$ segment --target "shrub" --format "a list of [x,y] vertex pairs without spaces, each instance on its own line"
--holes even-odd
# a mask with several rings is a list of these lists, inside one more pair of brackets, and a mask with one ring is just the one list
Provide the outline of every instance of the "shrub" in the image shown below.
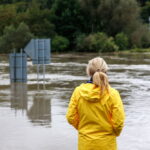
[[131,39],[132,48],[133,46],[139,48],[140,48],[144,47],[142,48],[146,48],[150,46],[150,31],[149,31],[147,26],[145,25],[141,25],[140,28],[136,29],[131,35],[130,37]]
[[104,51],[105,44],[108,38],[108,37],[105,33],[101,32],[97,32],[99,33],[95,33],[93,36],[92,47],[97,51],[102,51],[100,52]]
[[86,36],[85,34],[81,34],[79,35],[78,35],[75,41],[76,46],[76,50],[79,51],[84,51],[86,46],[84,40]]
[[115,43],[113,37],[111,37],[109,38],[105,41],[102,51],[101,49],[101,52],[113,52],[118,50],[119,48]]
[[[118,50],[118,46],[115,43],[113,38],[112,37],[108,38],[108,37],[105,33],[101,32],[96,33],[92,34],[91,34],[87,36],[82,36],[79,38],[78,39],[77,47],[80,48],[85,51],[86,49],[86,51],[99,52],[110,52]],[[80,39],[82,40],[79,40]]]
[[66,38],[62,36],[56,35],[58,36],[55,36],[52,40],[52,51],[62,52],[63,51],[67,49],[69,45],[69,40]]
[[120,50],[123,50],[128,49],[129,45],[129,43],[127,35],[123,33],[119,33],[117,34],[116,34],[115,38],[115,42],[117,46],[118,46]]

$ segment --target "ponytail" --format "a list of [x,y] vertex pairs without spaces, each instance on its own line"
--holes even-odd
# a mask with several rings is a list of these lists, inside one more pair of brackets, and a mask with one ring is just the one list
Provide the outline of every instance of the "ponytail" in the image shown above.
[[93,83],[98,86],[100,87],[100,91],[102,95],[105,90],[108,92],[109,92],[109,85],[108,78],[106,74],[106,73],[98,71],[96,71],[93,76]]
[[99,57],[97,57],[92,59],[91,59],[88,64],[86,69],[87,73],[91,78],[92,76],[93,84],[95,84],[95,85],[100,87],[100,94],[102,95],[104,91],[110,92],[109,91],[109,85],[108,78],[106,73],[108,69],[108,67],[105,61],[103,61],[105,60]]

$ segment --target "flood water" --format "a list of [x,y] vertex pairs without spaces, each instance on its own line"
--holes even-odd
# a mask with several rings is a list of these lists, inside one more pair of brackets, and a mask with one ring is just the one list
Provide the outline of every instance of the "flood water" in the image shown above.
[[[88,79],[85,72],[85,68],[88,60],[96,56],[101,56],[107,61],[110,69],[108,75],[111,86],[119,90],[123,99],[126,115],[125,127],[121,135],[118,139],[118,150],[150,150],[150,75],[150,54],[145,54],[72,54],[53,54],[52,57],[51,64],[46,66],[45,86],[43,86],[42,74],[38,85],[37,80],[36,66],[33,66],[30,60],[28,62],[28,80],[27,84],[10,84],[9,75],[9,71],[8,56],[0,56],[0,150],[77,150],[77,131],[67,123],[65,116],[70,96],[74,88],[82,83],[87,81]],[[40,70],[42,73],[42,68]]]

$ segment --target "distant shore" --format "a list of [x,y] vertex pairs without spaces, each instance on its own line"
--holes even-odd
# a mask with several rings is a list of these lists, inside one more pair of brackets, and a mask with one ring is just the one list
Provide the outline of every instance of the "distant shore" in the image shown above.
[[[103,52],[104,54],[107,53],[115,53],[113,54],[117,53],[121,54],[122,53],[128,53],[126,54],[131,53],[150,53],[150,48],[135,48],[133,49],[126,50],[122,50],[111,52]],[[71,51],[57,52],[52,52],[52,54],[58,54],[73,53],[84,53],[82,54],[87,53],[102,53],[100,52],[92,52],[86,51],[80,52],[73,50]],[[0,56],[6,55],[10,53],[0,53]]]

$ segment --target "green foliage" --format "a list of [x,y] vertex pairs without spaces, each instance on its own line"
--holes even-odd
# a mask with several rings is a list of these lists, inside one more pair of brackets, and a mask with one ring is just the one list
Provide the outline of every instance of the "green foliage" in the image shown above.
[[148,19],[150,15],[150,1],[146,3],[144,7],[142,7],[141,14],[142,17],[144,21],[148,23],[150,21]]
[[51,8],[53,3],[54,3],[55,0],[35,0],[35,2],[40,4],[40,8],[44,9],[47,8]]
[[42,37],[46,37],[50,38],[48,37],[53,37],[55,34],[55,28],[54,24],[51,23],[52,18],[51,15],[52,17],[51,13],[52,14],[51,10],[46,9],[42,10],[40,9],[38,4],[36,3],[32,3],[32,4],[28,10],[24,15],[24,17],[22,20],[22,15],[18,18],[20,21],[24,21],[29,27],[32,33],[36,36],[41,38]]
[[137,19],[139,16],[139,8],[137,2],[134,0],[87,0],[79,0],[82,8],[90,15],[90,18],[91,22],[89,22],[91,25],[91,32],[97,32],[101,31],[105,32],[109,35],[111,35],[113,36],[120,32],[125,31],[125,33],[126,33],[129,27],[133,26],[133,29],[135,25],[134,24],[135,20],[136,22],[138,21]]
[[141,25],[140,27],[133,31],[135,32],[132,32],[130,38],[132,39],[130,39],[132,47],[143,48],[141,47],[145,48],[150,46],[150,31],[149,31],[147,26],[145,25]]
[[129,48],[129,44],[127,35],[123,33],[118,33],[115,37],[115,42],[116,44],[119,48],[119,50],[124,50]]
[[54,19],[54,23],[56,26],[56,30],[58,35],[61,35],[69,39],[70,41],[71,46],[73,46],[74,41],[77,33],[80,33],[82,29],[83,30],[86,32],[85,29],[89,28],[88,27],[88,25],[86,21],[87,20],[86,17],[84,17],[78,2],[77,0],[55,0],[54,4],[53,5],[52,10],[54,13],[56,17]]
[[4,35],[0,37],[0,53],[4,52],[7,53],[12,52],[13,49],[16,49],[18,51],[26,45],[29,40],[33,37],[33,34],[31,34],[29,29],[27,25],[24,23],[20,23],[18,27],[16,29],[13,25],[7,26],[4,30]]
[[84,40],[86,37],[86,35],[85,34],[81,34],[77,36],[75,42],[77,52],[78,51],[83,51],[87,50],[85,49],[86,45],[85,46],[86,42],[85,44]]
[[59,35],[55,36],[52,40],[52,51],[61,52],[62,52],[68,48],[69,44],[69,40],[66,38],[62,36],[57,36]]
[[8,4],[12,3],[12,0],[0,0],[0,4]]
[[102,51],[101,49],[101,52],[111,52],[118,51],[119,47],[115,44],[113,37],[111,37],[109,38],[105,41]]
[[[108,37],[105,33],[99,32],[98,33],[92,34],[89,35],[85,37],[84,35],[81,35],[80,40],[78,39],[77,41],[80,43],[77,43],[77,47],[78,45],[77,49],[79,49],[81,46],[81,48],[87,50],[85,51],[100,52],[111,52],[116,51],[118,50],[118,46],[115,43],[113,38],[112,37]],[[82,40],[82,44],[81,42]]]
[[[0,31],[1,41],[0,45],[4,45],[5,42],[8,37],[5,40],[6,32],[6,27],[9,28],[8,33],[14,34],[19,26],[20,26],[20,22],[24,22],[29,28],[31,33],[35,35],[38,38],[51,38],[55,41],[53,42],[54,47],[53,51],[64,51],[68,50],[85,51],[91,51],[95,52],[100,51],[104,52],[111,51],[116,51],[118,48],[122,50],[135,47],[139,48],[143,47],[145,48],[150,46],[150,31],[148,31],[148,18],[150,15],[150,2],[145,0],[21,0],[0,0]],[[9,44],[2,48],[11,47],[6,49],[11,49],[15,47]],[[143,24],[142,18],[143,19],[146,24]],[[56,43],[58,43],[58,47],[57,47]],[[20,47],[15,45],[17,48]],[[10,34],[10,39],[12,37]],[[64,44],[59,44],[61,42]],[[60,35],[62,36],[55,36]]]
[[[136,47],[140,47],[144,45],[148,45],[148,39],[149,33],[145,31],[149,29],[143,24],[140,18],[140,8],[136,0],[104,0],[106,1],[100,0],[79,0],[82,8],[87,12],[89,13],[91,22],[89,22],[91,25],[91,32],[97,32],[102,31],[113,37],[117,34],[121,32],[124,32],[128,37],[131,46],[136,45]],[[146,10],[147,16],[148,16],[150,12],[147,4]],[[144,31],[140,33],[139,31]],[[125,49],[123,47],[119,47],[121,48]],[[120,46],[118,42],[118,46]]]
[[15,22],[16,16],[16,10],[14,6],[13,5],[1,6],[0,4],[0,35],[4,34],[3,33],[4,28],[9,25],[12,24],[16,23]]
[[28,11],[27,10],[30,5],[29,3],[21,1],[22,2],[19,2],[15,4],[14,4],[16,9],[17,15],[20,13],[24,12]]
[[145,4],[148,0],[137,0],[141,6],[144,6]]

